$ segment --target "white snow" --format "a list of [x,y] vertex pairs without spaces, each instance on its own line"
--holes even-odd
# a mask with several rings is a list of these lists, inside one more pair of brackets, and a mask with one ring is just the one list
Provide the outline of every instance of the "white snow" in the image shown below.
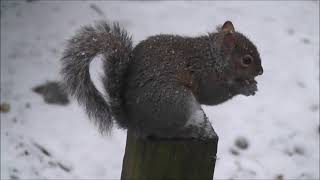
[[204,120],[205,117],[203,112],[199,109],[197,110],[195,110],[191,115],[186,123],[185,127],[186,126],[201,126],[201,124],[205,122],[205,118]]
[[191,96],[190,99],[189,107],[191,111],[191,114],[185,125],[186,127],[191,126],[201,126],[205,121],[205,117],[204,113],[201,109],[201,107],[197,101],[196,100],[194,96]]
[[[40,96],[32,92],[31,88],[46,81],[59,79],[60,64],[59,60],[67,39],[71,37],[79,27],[104,18],[119,21],[132,35],[136,43],[148,36],[161,33],[172,33],[192,36],[199,35],[215,30],[216,26],[230,19],[237,30],[247,35],[257,46],[260,51],[265,74],[257,79],[259,91],[254,97],[239,96],[222,105],[211,107],[203,107],[219,137],[219,145],[215,173],[215,179],[273,179],[280,175],[285,179],[319,179],[319,33],[319,1],[258,1],[254,2],[242,1],[185,2],[181,1],[152,2],[74,1],[34,1],[30,3],[23,1],[1,1],[1,102],[8,102],[12,107],[9,113],[1,113],[1,179],[5,179],[17,177],[25,179],[45,178],[54,179],[60,178],[103,179],[120,179],[122,161],[125,145],[126,131],[115,129],[110,137],[100,135],[94,125],[90,123],[82,108],[74,101],[68,106],[47,105]],[[248,139],[249,146],[248,150],[240,150],[235,147],[234,142],[239,135]],[[100,78],[96,77],[102,69],[94,63],[93,71],[95,82]],[[33,144],[39,144],[50,152],[51,156],[46,155]],[[231,148],[236,149],[240,154],[236,156],[230,152]],[[58,163],[70,169],[70,173],[62,169]],[[31,107],[27,108],[26,103],[30,103]]]
[[194,96],[191,96],[190,99],[189,106],[191,113],[184,127],[187,128],[193,128],[194,131],[192,137],[196,137],[199,138],[199,135],[203,137],[209,138],[216,137],[216,135],[215,135],[211,125],[204,113],[204,112]]

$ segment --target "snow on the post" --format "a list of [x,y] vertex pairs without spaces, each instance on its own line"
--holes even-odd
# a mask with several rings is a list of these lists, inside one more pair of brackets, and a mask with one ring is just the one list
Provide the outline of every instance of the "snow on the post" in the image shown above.
[[184,127],[190,131],[190,137],[199,139],[205,139],[214,138],[217,136],[216,135],[208,119],[205,114],[200,105],[196,100],[194,96],[192,96],[190,97],[189,108],[191,113]]

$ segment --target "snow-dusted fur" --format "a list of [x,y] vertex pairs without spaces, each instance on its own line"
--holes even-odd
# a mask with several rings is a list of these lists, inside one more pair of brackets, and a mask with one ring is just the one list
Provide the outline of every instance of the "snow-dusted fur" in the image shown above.
[[[189,106],[188,96],[195,96],[194,101],[200,104],[213,105],[220,104],[239,94],[250,95],[255,93],[257,86],[254,77],[262,74],[261,60],[257,49],[253,43],[239,32],[235,32],[232,22],[226,21],[223,26],[221,32],[215,32],[202,36],[190,37],[168,34],[163,34],[152,36],[140,42],[133,49],[131,39],[127,32],[116,23],[111,26],[105,22],[98,23],[95,27],[85,26],[71,39],[62,59],[64,83],[69,93],[77,98],[80,103],[84,105],[88,115],[94,119],[101,132],[110,132],[113,118],[123,128],[130,128],[142,136],[149,135],[160,137],[186,137],[182,132],[190,113],[193,114],[193,108]],[[104,88],[108,97],[104,99],[95,87],[91,80],[89,70],[90,62],[98,54],[102,54],[104,58],[104,65],[103,69],[105,74],[103,81]],[[245,69],[238,65],[242,58],[247,55],[255,62]]]
[[[112,126],[113,117],[117,120],[118,124],[123,127],[125,123],[124,123],[121,94],[123,85],[123,79],[127,66],[129,63],[129,55],[132,49],[132,43],[131,38],[125,30],[120,27],[116,22],[110,25],[106,22],[99,22],[94,26],[83,26],[76,35],[69,40],[68,45],[61,60],[63,64],[62,70],[63,78],[64,78],[63,83],[69,93],[75,97],[85,108],[88,115],[93,119],[98,126],[101,132],[108,132]],[[103,84],[108,95],[108,102],[104,99],[102,94],[97,90],[90,78],[89,68],[91,60],[99,54],[103,54],[105,76],[103,79]]]

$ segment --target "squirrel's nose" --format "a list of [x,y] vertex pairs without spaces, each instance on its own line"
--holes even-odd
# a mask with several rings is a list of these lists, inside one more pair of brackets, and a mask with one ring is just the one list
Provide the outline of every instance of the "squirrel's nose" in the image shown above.
[[258,75],[262,75],[263,73],[263,68],[261,67],[258,71]]

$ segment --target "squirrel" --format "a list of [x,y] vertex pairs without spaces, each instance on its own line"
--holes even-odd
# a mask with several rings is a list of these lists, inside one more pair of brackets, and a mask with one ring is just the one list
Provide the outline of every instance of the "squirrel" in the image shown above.
[[[162,34],[149,37],[133,46],[132,36],[116,22],[111,23],[101,21],[92,26],[88,25],[81,28],[69,41],[61,59],[62,63],[62,69],[63,83],[69,93],[77,99],[79,103],[83,105],[87,113],[99,128],[102,133],[109,132],[115,121],[120,128],[131,129],[142,137],[159,137],[166,138],[181,137],[185,138],[201,136],[201,133],[213,129],[200,105],[218,105],[240,94],[247,96],[254,95],[257,90],[257,83],[254,78],[263,74],[263,70],[259,53],[255,45],[244,35],[236,31],[231,21],[227,21],[215,31],[196,37],[189,37],[177,35]],[[90,63],[98,54],[102,54],[104,75],[102,80],[106,96],[98,91],[91,80],[89,70]]]

